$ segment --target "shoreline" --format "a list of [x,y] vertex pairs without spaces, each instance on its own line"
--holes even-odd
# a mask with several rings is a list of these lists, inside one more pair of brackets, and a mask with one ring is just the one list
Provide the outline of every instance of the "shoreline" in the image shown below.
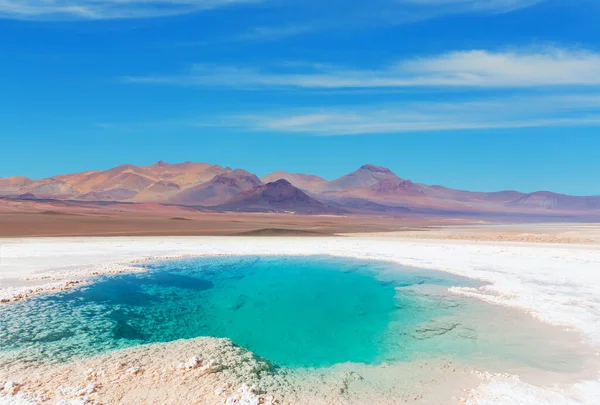
[[[0,305],[18,301],[40,294],[64,291],[92,281],[97,276],[145,271],[143,264],[151,261],[197,257],[222,256],[298,256],[325,255],[395,263],[403,266],[441,271],[485,282],[485,286],[478,288],[450,287],[453,293],[473,297],[489,303],[520,309],[549,324],[577,329],[589,336],[583,324],[575,325],[566,317],[549,317],[539,311],[532,301],[515,300],[518,296],[517,292],[499,290],[493,268],[494,264],[484,263],[492,267],[489,272],[482,268],[474,272],[469,269],[463,269],[455,263],[448,265],[444,259],[456,259],[456,257],[436,257],[435,261],[424,259],[424,255],[411,257],[389,251],[395,247],[406,249],[414,247],[422,251],[472,248],[476,251],[487,250],[496,253],[505,253],[513,250],[520,253],[539,252],[555,260],[566,259],[568,253],[589,254],[593,260],[576,258],[574,264],[600,264],[600,245],[590,244],[453,239],[444,239],[437,236],[425,239],[411,236],[398,237],[404,233],[385,233],[336,235],[325,238],[317,237],[285,237],[213,236],[168,236],[76,237],[0,238]],[[121,252],[123,259],[112,261],[88,251],[78,257],[70,257],[49,267],[41,256],[39,262],[34,259],[41,253],[49,253],[61,245],[67,249],[53,256],[69,255],[71,247],[75,248],[94,243],[99,246],[108,246],[111,254],[116,253],[110,248],[124,248],[128,244],[139,248],[134,251]],[[26,261],[34,261],[11,269],[13,256],[7,258],[6,251],[13,247],[21,247],[32,244],[38,252]],[[600,274],[596,277],[590,273],[593,286],[600,294]],[[600,323],[591,339],[600,346]],[[140,247],[164,248],[157,255],[153,250],[139,249]],[[600,297],[595,305],[600,322]],[[377,245],[387,245],[383,251],[378,251]],[[198,242],[206,242],[201,248],[193,245]],[[565,253],[559,257],[548,250]],[[249,241],[259,248],[256,250],[249,246]],[[164,239],[173,242],[170,246]],[[562,274],[560,280],[567,280]],[[344,246],[345,242],[354,247]]]
[[[493,268],[489,272],[482,268],[474,272],[469,269],[463,269],[455,263],[449,265],[442,260],[452,258],[443,256],[441,262],[423,259],[424,255],[412,257],[388,252],[390,248],[417,248],[423,251],[434,249],[440,250],[472,248],[476,251],[487,250],[497,253],[506,253],[512,250],[523,253],[540,252],[554,259],[566,259],[567,255],[555,256],[549,250],[565,253],[587,253],[592,256],[592,260],[576,258],[575,264],[600,264],[600,246],[595,245],[505,241],[499,242],[432,238],[427,240],[396,237],[395,233],[378,234],[358,234],[327,238],[311,237],[287,238],[234,236],[101,237],[73,238],[69,237],[19,238],[0,238],[0,255],[4,252],[4,260],[0,257],[0,305],[23,300],[34,295],[68,290],[89,282],[98,276],[145,271],[143,264],[151,261],[197,257],[222,256],[299,256],[324,255],[396,263],[404,266],[441,271],[485,282],[485,286],[478,288],[450,287],[453,293],[472,297],[491,303],[520,309],[549,324],[566,327],[574,327],[589,336],[583,324],[575,325],[567,318],[559,319],[546,316],[530,301],[519,301],[516,292],[499,290]],[[110,261],[89,251],[75,257],[69,257],[49,268],[41,254],[54,251],[54,256],[70,255],[71,249],[94,243],[107,246],[109,251],[113,248],[125,248],[127,243],[138,250],[122,252],[123,260]],[[13,258],[18,262],[21,257],[6,257],[6,247],[17,247],[17,252],[26,245],[33,245],[38,252],[25,260],[34,263],[19,264],[11,270]],[[600,347],[600,324],[590,339]],[[596,277],[590,272],[594,287],[600,294],[600,274]],[[193,245],[199,242],[206,242],[201,248]],[[385,244],[389,245],[378,251],[377,245]],[[600,319],[600,298],[597,305],[599,321]],[[163,247],[161,254],[154,253],[158,247]],[[251,240],[258,249],[248,246]],[[62,244],[65,251],[55,249]],[[163,239],[171,241],[173,245],[168,245]],[[150,246],[150,251],[140,248]],[[37,262],[35,256],[41,256]]]
[[[36,366],[18,364],[0,370],[0,383],[4,383],[3,374],[18,377],[32,376],[18,385],[17,397],[28,401],[28,405],[80,400],[84,403],[123,404],[172,404],[181,403],[174,400],[179,395],[194,404],[274,404],[316,405],[341,404],[342,398],[351,399],[351,403],[364,404],[375,403],[389,405],[401,403],[406,404],[440,405],[436,399],[466,396],[465,388],[472,389],[496,376],[477,371],[452,359],[437,359],[382,365],[370,365],[347,363],[319,369],[273,369],[268,363],[242,348],[236,346],[228,339],[200,337],[164,343],[153,343],[125,348],[89,358],[53,366],[45,365]],[[396,392],[393,397],[377,389],[383,386]],[[400,376],[407,380],[398,385],[393,377]],[[243,387],[256,387],[240,395]],[[0,389],[0,405],[5,403]],[[68,404],[79,404],[79,402],[64,402]],[[246,402],[238,400],[245,396]]]
[[[293,255],[298,256],[324,254],[361,259],[389,261],[407,266],[434,269],[485,281],[491,284],[475,289],[451,288],[450,292],[522,310],[545,322],[580,331],[585,334],[585,340],[599,348],[600,342],[600,276],[593,274],[593,268],[600,263],[600,250],[595,246],[585,245],[479,242],[451,240],[414,240],[385,235],[319,238],[189,237],[50,238],[0,240],[2,251],[0,290],[4,295],[10,288],[32,288],[14,286],[17,280],[32,282],[62,277],[87,279],[96,275],[144,270],[133,266],[147,260],[193,256],[222,255]],[[562,398],[561,402],[547,401],[548,404],[558,403],[596,405],[588,401],[600,394],[600,378],[557,389],[534,387],[511,376],[489,376],[482,379],[479,387],[466,393],[462,400],[464,404],[487,404],[490,397],[521,392],[521,397],[535,393],[534,398]],[[118,260],[108,263],[107,254],[115,255]],[[567,275],[563,268],[573,269]]]

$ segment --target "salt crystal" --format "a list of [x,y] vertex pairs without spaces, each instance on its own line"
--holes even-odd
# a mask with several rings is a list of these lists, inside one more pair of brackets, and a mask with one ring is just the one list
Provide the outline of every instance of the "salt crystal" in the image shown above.
[[200,371],[205,371],[211,369],[216,365],[216,361],[213,359],[212,358],[209,362],[201,367],[200,366]]
[[234,394],[227,398],[225,405],[259,405],[261,399],[256,393],[256,387],[252,386],[250,387],[246,384],[242,384],[242,386],[238,389],[238,393]]
[[95,392],[97,385],[96,383],[89,383],[85,388],[78,391],[77,391],[76,395],[79,396],[83,396],[88,395]]
[[186,370],[191,369],[193,369],[199,367],[202,363],[202,359],[201,359],[197,357],[193,357],[186,362],[184,363],[180,363],[178,367],[180,369]]
[[18,391],[21,385],[17,383],[9,380],[4,384],[3,389],[8,395],[15,395]]

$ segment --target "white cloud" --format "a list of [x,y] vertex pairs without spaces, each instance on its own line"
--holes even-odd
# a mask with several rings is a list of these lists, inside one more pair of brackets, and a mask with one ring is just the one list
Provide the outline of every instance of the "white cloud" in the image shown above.
[[571,51],[554,48],[539,52],[513,52],[493,53],[481,50],[462,52],[455,52],[431,58],[418,59],[401,63],[392,69],[398,72],[406,72],[411,75],[415,83],[421,82],[425,84],[440,85],[501,86],[517,87],[524,86],[551,85],[571,85],[600,84],[600,54],[587,51]]
[[475,14],[490,15],[508,13],[533,6],[548,0],[354,0],[350,2],[346,0],[290,0],[282,2],[273,2],[283,15],[292,16],[290,21],[274,21],[271,26],[257,26],[234,38],[240,40],[258,41],[275,40],[320,31],[344,30],[394,26],[415,23],[448,15],[467,14]]
[[289,25],[269,27],[270,26],[260,26],[254,27],[247,31],[235,37],[234,40],[249,41],[266,41],[277,40],[302,34],[313,32],[321,28],[314,24],[289,24]]
[[346,28],[350,26],[367,25],[391,25],[437,17],[441,15],[470,12],[503,13],[530,6],[547,0],[356,0],[349,6],[346,0],[294,0],[283,2],[267,0],[0,0],[0,18],[44,20],[104,19],[144,18],[184,14],[240,3],[258,3],[267,2],[273,5],[270,9],[287,10],[283,15],[293,16],[294,22],[284,21],[282,26],[261,26],[252,28],[239,37],[250,40],[271,40],[301,34],[328,27]]
[[227,121],[232,125],[263,131],[298,133],[317,135],[344,135],[361,134],[482,129],[516,128],[592,125],[600,126],[600,95],[541,96],[515,97],[459,102],[431,103],[417,102],[390,105],[311,109],[273,112],[232,117]]
[[332,89],[402,88],[417,87],[509,87],[513,88],[543,86],[600,86],[600,53],[583,50],[568,50],[556,48],[550,48],[538,51],[516,51],[494,52],[483,50],[459,51],[435,56],[403,60],[389,66],[371,69],[355,69],[319,64],[298,64],[294,70],[288,66],[272,68],[243,68],[227,66],[195,65],[187,72],[179,75],[134,77],[125,78],[127,82],[208,86],[227,86],[251,89],[279,88]]
[[528,7],[544,2],[546,0],[398,0],[399,3],[416,5],[416,6],[444,8],[451,8],[458,12],[471,11],[491,12],[502,13],[509,12]]
[[142,18],[183,14],[204,10],[218,8],[241,3],[257,3],[261,0],[0,0],[0,18],[28,19],[37,20],[66,20],[89,19],[109,19]]

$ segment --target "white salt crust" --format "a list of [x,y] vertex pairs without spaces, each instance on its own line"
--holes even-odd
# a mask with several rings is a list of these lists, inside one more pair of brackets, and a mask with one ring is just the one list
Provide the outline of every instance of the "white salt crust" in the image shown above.
[[[197,237],[126,237],[122,238],[62,238],[8,239],[0,240],[0,301],[8,302],[26,298],[36,293],[71,288],[95,275],[142,270],[132,266],[150,259],[199,255],[328,255],[395,262],[403,265],[440,270],[489,282],[490,284],[480,288],[453,287],[449,291],[497,304],[524,309],[540,320],[582,332],[590,343],[600,347],[600,248],[595,245],[559,245],[442,241],[417,241],[389,238],[361,237],[307,238]],[[484,375],[480,386],[455,401],[470,405],[549,405],[598,405],[600,400],[600,377],[568,386],[538,387],[522,382],[515,376]],[[219,403],[253,404],[257,400],[251,386],[240,386],[240,391],[222,399]],[[8,392],[3,386],[0,392],[0,404],[26,404],[18,392]],[[85,401],[85,395],[74,400]],[[70,404],[86,402],[64,402]]]

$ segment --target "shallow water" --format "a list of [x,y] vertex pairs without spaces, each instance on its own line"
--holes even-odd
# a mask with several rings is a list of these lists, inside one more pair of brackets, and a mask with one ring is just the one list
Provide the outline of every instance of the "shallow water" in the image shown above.
[[0,307],[0,342],[3,361],[61,361],[94,355],[109,350],[151,342],[164,342],[201,336],[224,337],[281,367],[325,367],[344,362],[376,364],[432,357],[451,356],[476,364],[505,363],[559,371],[577,371],[582,365],[559,340],[549,341],[540,324],[529,317],[516,317],[503,308],[447,294],[448,286],[480,286],[479,282],[440,272],[406,268],[395,264],[328,257],[213,257],[165,261],[150,265],[148,272],[100,278],[93,284],[64,293],[42,296],[27,301]]

